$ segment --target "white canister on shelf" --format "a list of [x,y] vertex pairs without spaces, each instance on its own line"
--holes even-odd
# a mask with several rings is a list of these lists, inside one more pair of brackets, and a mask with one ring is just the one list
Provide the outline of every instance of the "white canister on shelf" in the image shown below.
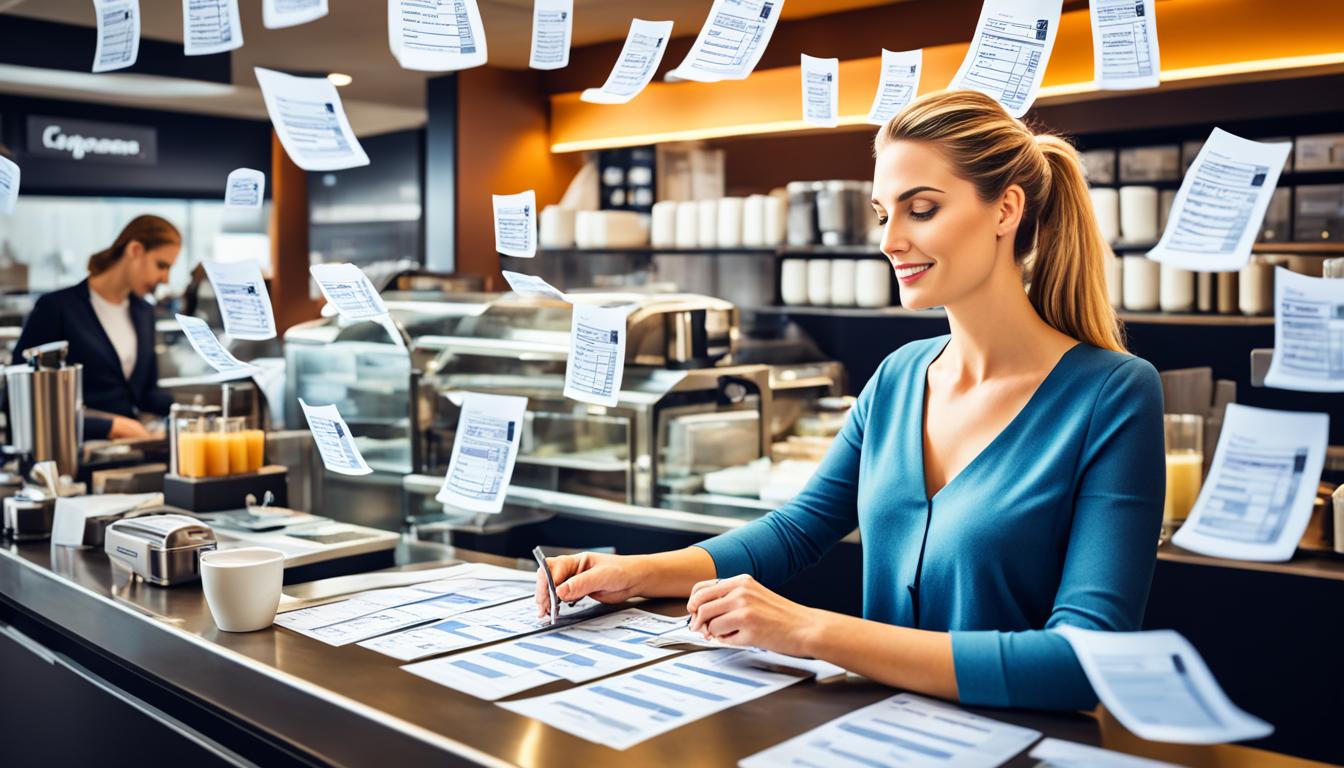
[[1114,188],[1093,188],[1089,190],[1098,225],[1107,243],[1114,243],[1120,239],[1120,209],[1119,194]]
[[575,217],[575,246],[579,248],[589,248],[594,247],[594,238],[595,220],[600,211],[577,211]]
[[766,236],[765,207],[769,198],[764,195],[749,195],[743,203],[742,216],[743,223],[742,230],[742,245],[748,247],[763,247],[767,245]]
[[769,247],[778,246],[784,242],[786,234],[788,200],[787,193],[781,189],[773,192],[766,198],[764,217],[765,246]]
[[885,307],[891,305],[891,289],[892,271],[888,262],[876,259],[861,259],[855,263],[855,302],[859,307],[872,308]]
[[677,203],[676,212],[675,244],[676,248],[696,248],[699,243],[698,219],[699,205],[696,201],[681,201]]
[[1124,286],[1123,281],[1123,262],[1117,255],[1108,251],[1105,255],[1105,272],[1108,300],[1113,308],[1118,309],[1123,307]]
[[1274,313],[1274,271],[1276,267],[1286,265],[1287,258],[1281,256],[1268,254],[1252,255],[1247,265],[1240,270],[1238,292],[1238,308],[1243,315],[1269,315]]
[[740,248],[743,243],[743,212],[745,200],[740,197],[726,197],[718,199],[718,226],[717,247],[722,248]]
[[817,306],[824,306],[829,303],[831,296],[831,260],[825,259],[809,259],[807,263],[807,289],[808,303]]
[[856,302],[856,263],[853,259],[831,259],[830,286],[830,305],[835,306],[854,306]]
[[1123,241],[1131,243],[1147,243],[1157,241],[1159,233],[1159,194],[1156,187],[1148,186],[1126,186],[1119,189],[1120,217],[1120,234]]
[[562,208],[556,205],[548,205],[543,208],[539,220],[539,227],[538,240],[542,248],[565,249],[575,247],[576,223],[576,211]]
[[1164,312],[1192,312],[1195,304],[1195,276],[1194,272],[1161,263],[1160,270],[1159,308]]
[[674,201],[660,201],[653,205],[651,211],[651,226],[650,235],[651,245],[656,248],[670,248],[676,246],[676,214],[678,203]]
[[1160,307],[1160,286],[1161,264],[1142,255],[1127,255],[1122,258],[1123,298],[1124,309],[1135,311],[1154,311]]
[[698,201],[698,228],[697,243],[699,248],[715,248],[718,243],[718,199],[711,199]]
[[780,275],[780,293],[782,302],[786,305],[796,306],[808,304],[807,274],[808,270],[806,259],[785,259],[781,262]]

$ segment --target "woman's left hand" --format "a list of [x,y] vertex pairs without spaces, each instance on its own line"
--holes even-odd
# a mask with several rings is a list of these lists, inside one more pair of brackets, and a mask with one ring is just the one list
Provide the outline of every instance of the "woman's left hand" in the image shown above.
[[726,579],[700,582],[693,589],[687,605],[691,618],[689,629],[703,633],[709,638],[734,646],[753,646],[794,656],[812,656],[811,640],[822,618],[822,612],[790,601],[773,592],[748,575],[744,574]]

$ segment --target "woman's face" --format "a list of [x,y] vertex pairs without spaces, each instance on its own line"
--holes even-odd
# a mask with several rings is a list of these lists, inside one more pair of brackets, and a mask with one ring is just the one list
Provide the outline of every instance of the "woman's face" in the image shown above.
[[[941,152],[925,142],[898,140],[889,143],[877,154],[872,203],[883,231],[881,250],[892,264],[899,282],[900,305],[914,309],[953,305],[972,294],[988,280],[998,260],[998,240],[1004,233],[1003,200],[987,203],[980,199],[972,183],[957,176]],[[1008,237],[1017,229],[1015,220]]]
[[179,255],[181,248],[180,244],[165,244],[152,249],[145,249],[141,243],[133,241],[128,244],[125,256],[127,263],[127,274],[131,290],[136,295],[142,297],[151,296],[159,285],[166,284],[169,278],[169,273]]

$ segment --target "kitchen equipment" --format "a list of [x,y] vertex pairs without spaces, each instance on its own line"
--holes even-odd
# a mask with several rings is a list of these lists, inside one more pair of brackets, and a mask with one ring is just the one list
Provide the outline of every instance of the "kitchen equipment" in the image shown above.
[[68,342],[57,341],[24,350],[21,355],[26,362],[5,368],[12,450],[20,455],[20,469],[41,461],[55,461],[60,473],[73,476],[77,473],[80,447],[83,434],[82,365],[67,364]]
[[53,523],[56,497],[48,491],[40,488],[29,486],[23,488],[13,495],[3,500],[3,519],[0,525],[4,537],[17,541],[29,541],[44,540],[50,537]]
[[815,306],[825,306],[829,303],[831,296],[831,260],[825,259],[812,259],[807,262],[807,277],[808,303]]
[[1125,309],[1133,311],[1154,311],[1160,307],[1160,285],[1161,265],[1141,255],[1125,255],[1123,259],[1123,301]]
[[766,195],[749,195],[744,201],[742,213],[743,222],[742,233],[742,244],[747,247],[763,247],[767,245],[767,236],[765,214],[767,204],[770,199]]
[[149,583],[159,586],[169,586],[196,580],[200,574],[200,555],[216,549],[217,541],[211,528],[197,519],[185,515],[168,513],[126,518],[113,522],[105,532],[104,550],[115,565],[131,571]]
[[808,303],[807,281],[807,260],[799,258],[785,259],[781,262],[780,294],[781,299],[784,304],[793,306],[804,305]]
[[786,234],[788,199],[787,193],[778,194],[773,191],[766,199],[764,205],[764,232],[765,238],[763,245],[770,247],[776,246],[784,242]]
[[696,214],[697,226],[697,245],[701,248],[713,248],[718,245],[719,231],[718,227],[719,205],[719,198],[698,201]]
[[824,187],[824,182],[795,181],[788,184],[786,188],[789,198],[787,221],[787,244],[794,246],[804,246],[820,243],[820,235],[817,224],[817,199],[819,191]]
[[831,259],[830,290],[830,298],[829,303],[833,306],[854,306],[856,302],[856,262],[851,259]]
[[855,201],[859,193],[856,188],[857,182],[838,180],[824,182],[816,197],[817,222],[822,245],[831,246],[844,245],[855,241],[854,220],[854,211]]
[[724,197],[719,199],[717,211],[717,248],[740,248],[743,244],[744,220],[744,211],[745,199],[740,197]]
[[891,289],[892,271],[888,262],[876,259],[862,259],[857,261],[855,268],[855,302],[859,307],[872,308],[885,307],[891,305]]

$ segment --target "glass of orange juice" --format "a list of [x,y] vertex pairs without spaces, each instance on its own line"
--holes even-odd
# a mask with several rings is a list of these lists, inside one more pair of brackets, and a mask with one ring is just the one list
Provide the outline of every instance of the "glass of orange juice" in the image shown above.
[[211,417],[207,422],[205,437],[206,477],[220,477],[227,476],[230,472],[230,456],[228,436],[225,430],[226,419],[218,417]]
[[221,419],[223,432],[228,451],[229,474],[240,474],[248,472],[248,457],[244,417],[230,417]]
[[1163,539],[1167,538],[1183,523],[1195,504],[1202,486],[1204,457],[1203,446],[1204,418],[1194,414],[1165,414],[1164,419],[1164,430],[1166,457],[1166,489],[1163,518]]
[[206,419],[198,417],[189,417],[177,419],[177,474],[182,477],[198,478],[206,476]]
[[260,429],[246,429],[243,433],[246,444],[247,462],[247,472],[257,472],[262,467],[264,460],[265,432]]

